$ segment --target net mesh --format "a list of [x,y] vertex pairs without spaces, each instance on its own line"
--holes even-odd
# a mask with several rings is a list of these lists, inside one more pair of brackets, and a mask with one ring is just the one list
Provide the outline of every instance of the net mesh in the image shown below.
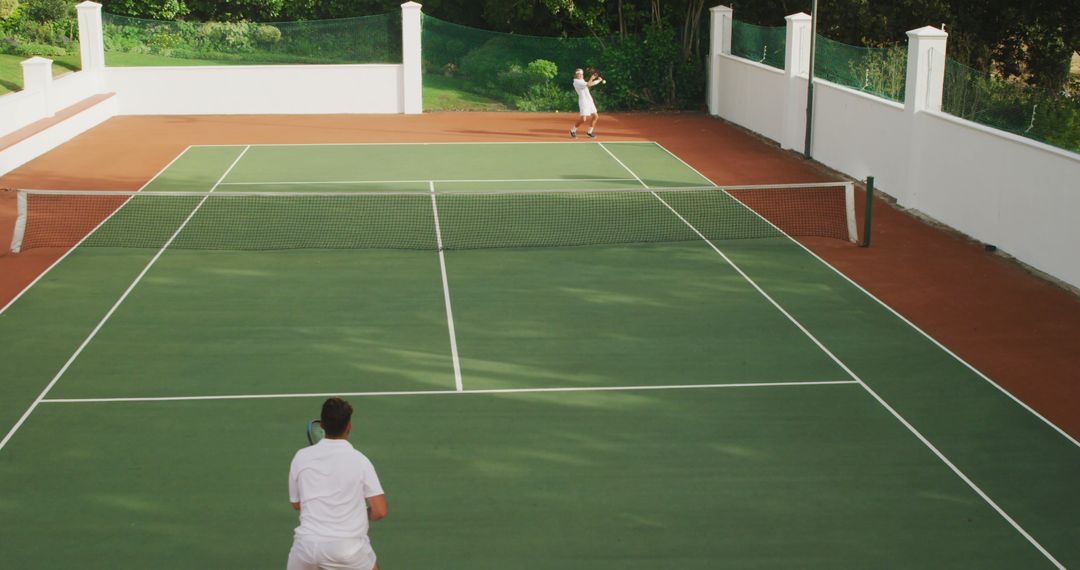
[[765,27],[732,20],[732,35],[731,54],[780,69],[784,69],[785,65],[786,35],[786,27]]
[[1006,80],[989,73],[976,70],[951,59],[946,59],[942,107],[943,111],[966,119],[1080,153],[1080,97],[1032,87],[1017,81]]
[[68,192],[22,191],[20,214],[25,229],[15,239],[23,249],[42,247],[118,247],[233,250],[324,249],[439,249],[435,209],[444,249],[521,248],[690,241],[702,239],[697,232],[711,240],[751,239],[795,235],[813,235],[849,239],[844,184],[832,185],[631,190],[457,193],[280,193]]
[[109,66],[286,64],[318,64],[401,63],[401,15],[389,14],[329,20],[268,23],[234,22],[193,22],[148,20],[102,13],[106,61]]
[[846,44],[819,35],[816,36],[815,76],[847,87],[876,95],[883,98],[903,103],[906,78],[907,53],[905,48],[900,46],[880,48],[859,47]]

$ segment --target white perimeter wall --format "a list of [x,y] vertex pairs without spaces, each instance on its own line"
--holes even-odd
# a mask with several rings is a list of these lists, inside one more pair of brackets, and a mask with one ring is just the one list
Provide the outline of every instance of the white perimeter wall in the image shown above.
[[938,112],[927,111],[916,114],[917,138],[920,142],[915,158],[919,164],[919,180],[912,190],[914,207],[979,240],[996,245],[1011,255],[1076,287],[1080,287],[1080,155]]
[[26,163],[116,115],[116,98],[109,98],[63,121],[58,122],[12,145],[0,150],[0,176]]
[[53,81],[50,59],[31,58],[23,63],[25,90],[0,97],[0,138],[34,123],[54,116],[57,112],[97,94],[114,93],[105,105],[95,105],[63,120],[63,128],[52,126],[0,151],[0,175],[114,115],[257,114],[381,114],[422,112],[421,40],[421,4],[406,1],[402,6],[403,64],[153,67],[110,68],[105,65],[101,5],[87,0],[78,5],[82,70]]
[[[865,180],[867,176],[874,176],[877,187],[894,191],[907,187],[909,170],[906,162],[910,141],[910,129],[903,105],[822,80],[815,80],[815,103],[813,127],[812,156],[820,162],[860,180]],[[805,94],[800,100],[800,107],[805,115]],[[805,141],[804,125],[800,127],[801,141]],[[802,151],[804,144],[800,142],[797,150]],[[800,82],[805,90],[806,81]]]
[[404,112],[402,90],[403,65],[394,64],[379,65],[222,66],[204,67],[159,67],[105,68],[104,73],[109,90],[117,94],[119,113],[125,115],[169,114],[316,114],[361,113],[400,113]]
[[787,79],[783,71],[758,63],[721,53],[716,59],[720,82],[719,88],[722,94],[719,103],[720,110],[719,115],[731,121],[744,126],[773,140],[782,140],[785,118],[783,111],[787,94]]
[[[897,103],[825,81],[815,80],[812,155],[819,162],[860,180],[873,175],[878,189],[896,198],[901,206],[917,210],[982,242],[991,244],[1031,266],[1080,289],[1080,155],[940,112],[940,77],[935,78],[929,67],[908,71],[908,97],[914,92],[919,100]],[[784,72],[724,53],[712,54],[710,106],[711,113],[778,142],[783,147],[803,152],[807,75],[786,77]],[[940,61],[932,66],[941,74],[944,39],[925,28],[909,33],[909,38],[939,40]],[[926,49],[913,45],[909,52],[909,67],[928,61]],[[927,82],[913,87],[912,78]],[[713,34],[731,33],[713,28]]]
[[106,92],[102,85],[100,76],[83,72],[73,72],[62,76],[41,87],[28,89],[6,95],[0,97],[0,136],[4,136],[37,121],[51,117],[59,110],[72,105],[93,95]]

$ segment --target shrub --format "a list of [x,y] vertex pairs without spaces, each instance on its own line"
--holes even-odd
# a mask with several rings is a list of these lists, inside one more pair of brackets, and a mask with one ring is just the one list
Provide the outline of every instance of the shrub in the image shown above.
[[529,88],[525,95],[516,99],[514,103],[518,110],[531,112],[536,111],[574,111],[577,107],[577,97],[574,91],[566,87],[549,83],[544,85],[535,85]]
[[513,53],[513,38],[500,36],[487,41],[480,47],[463,56],[460,65],[461,74],[473,81],[484,85],[493,86],[500,73],[511,72],[511,68],[515,65],[519,66],[523,64]]
[[54,58],[67,55],[67,50],[60,47],[42,44],[32,43],[16,43],[11,46],[7,52],[17,56],[28,57],[40,56],[43,57]]
[[74,11],[74,4],[66,0],[27,0],[22,13],[27,18],[33,21],[40,22],[47,22],[65,19],[71,17]]
[[255,41],[261,44],[271,44],[280,41],[282,37],[281,31],[276,27],[269,25],[260,25],[255,29],[254,36]]
[[0,20],[6,19],[10,18],[16,14],[16,11],[19,7],[19,0],[0,0]]
[[243,23],[208,22],[203,24],[199,29],[199,34],[210,48],[227,52],[238,52],[249,51],[253,48],[251,36],[247,33],[248,25]]
[[73,20],[66,20],[54,22],[39,22],[22,19],[12,33],[19,41],[68,47],[77,37],[77,26]]
[[558,66],[553,62],[542,59],[538,59],[529,63],[526,70],[526,73],[534,83],[538,83],[553,80],[558,74]]

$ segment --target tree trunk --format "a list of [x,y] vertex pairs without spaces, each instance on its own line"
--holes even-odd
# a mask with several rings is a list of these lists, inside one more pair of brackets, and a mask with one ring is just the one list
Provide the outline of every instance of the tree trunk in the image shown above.
[[623,13],[623,4],[622,0],[618,0],[617,6],[618,8],[618,22],[620,38],[621,37],[625,38],[626,33],[625,24]]

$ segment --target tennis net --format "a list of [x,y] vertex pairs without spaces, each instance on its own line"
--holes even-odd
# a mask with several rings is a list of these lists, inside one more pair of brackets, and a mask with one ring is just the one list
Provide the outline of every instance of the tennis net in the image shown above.
[[39,247],[115,247],[225,250],[334,249],[416,249],[420,250],[547,247],[780,237],[786,234],[796,236],[823,236],[855,241],[856,232],[851,182],[791,185],[638,189],[412,193],[398,192],[337,193],[303,192],[137,192],[17,190],[18,211],[11,248],[14,252]]

